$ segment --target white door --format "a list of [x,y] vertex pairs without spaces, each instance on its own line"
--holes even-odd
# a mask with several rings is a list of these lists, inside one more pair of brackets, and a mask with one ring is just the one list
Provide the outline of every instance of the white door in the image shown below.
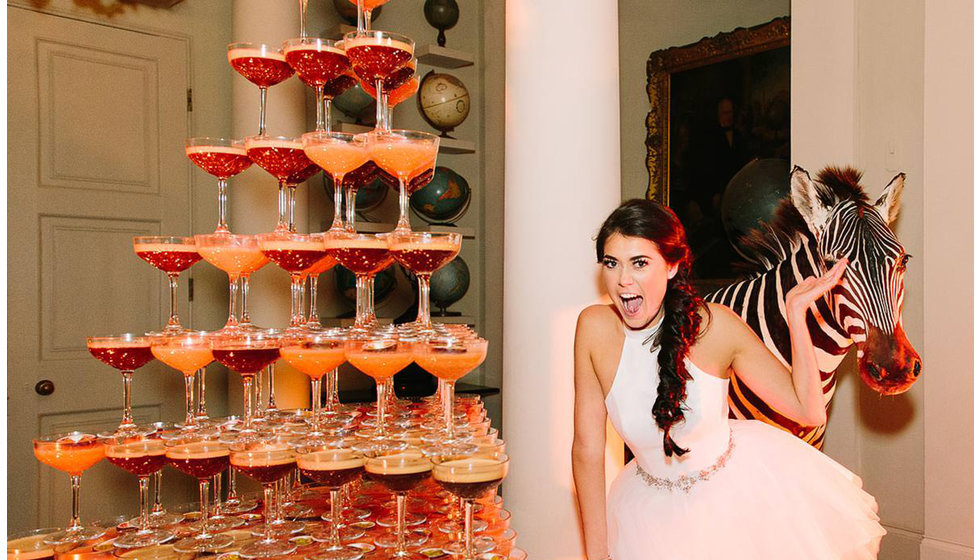
[[[31,449],[32,436],[63,431],[113,429],[121,419],[122,376],[88,355],[84,338],[90,335],[157,330],[165,323],[168,303],[165,275],[135,256],[130,242],[134,235],[190,235],[189,170],[182,147],[187,128],[188,51],[186,41],[123,30],[8,6],[8,374],[8,532],[42,526],[62,526],[69,521],[71,500],[67,475],[38,464]],[[82,522],[136,512],[136,478],[104,462],[82,475]],[[137,422],[182,419],[181,375],[154,361],[133,376],[134,411]],[[172,495],[190,482],[171,472],[165,475],[164,491]],[[185,324],[189,324],[186,277],[180,296]],[[45,396],[34,389],[41,380],[53,382],[54,392]]]

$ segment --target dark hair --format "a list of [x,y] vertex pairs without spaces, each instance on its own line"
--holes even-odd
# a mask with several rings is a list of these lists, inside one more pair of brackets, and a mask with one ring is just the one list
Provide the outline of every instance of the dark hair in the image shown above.
[[655,335],[653,349],[660,347],[658,360],[660,378],[657,395],[652,411],[658,425],[664,432],[664,451],[667,456],[681,456],[690,450],[679,447],[670,436],[671,427],[684,419],[682,404],[686,397],[686,381],[691,378],[684,361],[690,346],[698,336],[701,322],[699,308],[706,308],[704,302],[697,294],[690,282],[691,254],[683,227],[673,211],[651,200],[633,199],[624,202],[607,217],[596,238],[596,254],[598,263],[603,261],[605,243],[613,234],[646,239],[654,243],[667,263],[678,266],[677,273],[668,282],[663,304],[664,312],[663,324]]

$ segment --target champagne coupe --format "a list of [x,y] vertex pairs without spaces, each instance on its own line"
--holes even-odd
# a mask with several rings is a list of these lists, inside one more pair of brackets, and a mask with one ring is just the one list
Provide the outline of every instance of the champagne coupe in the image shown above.
[[456,496],[464,500],[464,543],[454,543],[446,548],[447,552],[457,555],[463,560],[474,560],[478,550],[486,551],[493,548],[493,540],[485,537],[473,538],[473,502],[497,487],[507,475],[509,464],[508,456],[500,452],[493,452],[470,455],[442,455],[431,457],[433,478],[444,488]]
[[329,255],[327,255],[304,272],[308,278],[310,295],[310,299],[308,307],[308,317],[304,327],[308,329],[315,330],[322,328],[319,318],[317,303],[318,279],[321,274],[333,268],[337,263],[336,259]]
[[[331,104],[333,99],[342,94],[358,83],[358,81],[352,69],[348,69],[333,79],[327,82],[323,87],[323,97],[325,125],[325,130],[328,131],[332,130],[331,117]],[[339,41],[334,45],[339,48],[343,48],[343,42]]]
[[385,382],[414,361],[413,341],[399,338],[378,332],[368,334],[360,338],[349,339],[345,345],[346,359],[351,365],[375,380],[377,389],[377,396],[375,429],[371,439],[360,446],[362,450],[376,450],[388,448],[404,448],[406,444],[402,441],[389,440],[387,421],[389,386]]
[[399,220],[394,231],[410,231],[408,212],[409,189],[411,179],[435,169],[439,143],[439,136],[423,132],[403,130],[369,132],[368,147],[370,157],[382,170],[397,177],[399,184]]
[[220,431],[200,431],[189,433],[166,442],[166,457],[175,468],[186,474],[198,478],[201,510],[200,515],[200,533],[174,543],[173,550],[182,553],[213,551],[227,548],[235,541],[230,535],[210,533],[210,480],[229,466],[229,446],[220,439]]
[[299,0],[300,24],[300,38],[307,38],[307,33],[306,12],[307,8],[308,0]]
[[258,135],[266,135],[266,109],[267,89],[291,77],[294,72],[287,62],[282,52],[276,47],[264,44],[245,42],[228,44],[228,60],[232,67],[240,74],[260,89],[260,118]]
[[303,283],[307,271],[327,256],[327,252],[323,245],[323,239],[322,234],[302,234],[286,232],[276,232],[257,235],[260,248],[263,254],[281,268],[290,274],[291,282],[291,311],[290,330],[300,329],[305,321],[303,305]]
[[321,383],[324,375],[335,370],[346,361],[345,350],[346,337],[342,336],[344,331],[326,330],[318,332],[296,333],[288,335],[283,338],[280,354],[291,366],[308,376],[311,381],[312,405],[311,431],[306,436],[311,439],[322,438],[325,434],[321,430]]
[[112,464],[138,477],[139,502],[138,531],[121,534],[112,543],[119,548],[136,548],[160,544],[175,538],[172,531],[151,528],[149,512],[149,483],[151,475],[161,471],[167,462],[165,441],[156,435],[155,428],[143,426],[137,429],[137,435],[113,435],[104,439],[106,459]]
[[[303,134],[302,139],[305,153],[309,158],[331,176],[334,186],[334,219],[329,231],[339,231],[344,228],[340,212],[342,196],[341,191],[345,175],[359,168],[369,160],[366,136],[339,132],[314,132]],[[355,183],[348,181],[347,188],[346,228],[349,232],[354,232],[354,205]]]
[[229,232],[226,219],[227,213],[227,183],[228,179],[244,171],[252,165],[252,160],[248,158],[243,141],[222,138],[206,137],[188,138],[185,142],[185,152],[189,159],[199,168],[218,179],[218,202],[219,218],[215,233]]
[[212,341],[212,352],[218,362],[241,375],[244,383],[243,398],[243,422],[241,432],[252,433],[253,393],[252,387],[255,375],[264,368],[274,363],[280,356],[281,332],[276,330],[244,330],[213,336]]
[[107,531],[96,527],[83,527],[79,518],[80,477],[83,472],[101,460],[105,454],[105,446],[95,435],[78,432],[72,432],[38,437],[33,440],[34,456],[42,463],[70,475],[72,491],[72,518],[69,526],[66,530],[48,535],[44,540],[45,544],[56,545],[76,544],[101,537]]
[[[163,506],[161,498],[162,492],[162,470],[152,473],[153,491],[153,502],[149,517],[149,526],[156,528],[165,527],[177,524],[184,520],[183,515],[168,512]],[[146,425],[146,432],[142,428],[138,428],[139,433],[165,440],[174,438],[182,434],[177,424],[166,422],[155,422]],[[138,524],[138,520],[131,520],[130,524]]]
[[417,547],[426,542],[428,535],[424,532],[414,532],[408,534],[406,528],[406,493],[429,478],[434,464],[416,448],[407,450],[370,455],[365,464],[365,473],[369,479],[381,484],[396,495],[396,535],[385,534],[375,539],[375,544],[384,547],[395,547],[390,556],[397,558],[422,558],[408,550],[408,546]]
[[203,369],[214,360],[211,348],[211,334],[203,331],[190,331],[185,333],[173,334],[165,334],[150,337],[151,349],[153,356],[170,367],[183,373],[185,388],[185,399],[186,413],[183,428],[187,430],[198,429],[198,419],[195,413],[194,402],[194,373]]
[[319,38],[303,38],[285,40],[282,47],[286,60],[304,83],[308,86],[313,88],[316,96],[316,131],[324,131],[328,129],[325,122],[325,99],[324,86],[350,68],[350,63],[341,45],[337,46],[336,41]]
[[[250,326],[247,304],[248,281],[251,274],[270,262],[262,253],[255,235],[215,234],[201,234],[194,237],[200,255],[208,262],[226,273],[229,279],[229,317],[222,331],[233,330]],[[241,280],[242,296],[242,305],[241,322],[236,315],[239,280]]]
[[279,191],[278,204],[279,216],[275,231],[294,231],[295,187],[313,176],[320,169],[307,158],[303,150],[303,143],[298,139],[279,136],[278,137],[260,136],[247,137],[245,141],[247,153],[250,159],[278,180]]
[[432,274],[444,266],[458,255],[463,237],[458,233],[407,232],[406,233],[394,232],[389,235],[389,248],[394,260],[416,275],[419,286],[419,309],[415,325],[421,332],[433,332],[430,314],[430,281]]
[[138,257],[167,274],[170,288],[170,316],[164,331],[173,332],[178,332],[182,330],[178,316],[178,278],[180,273],[193,265],[201,259],[193,238],[189,237],[149,236],[137,236],[133,238],[134,250]]
[[442,404],[444,427],[440,435],[443,453],[451,453],[471,449],[470,445],[462,444],[457,437],[453,415],[455,396],[455,382],[482,364],[486,357],[488,342],[484,339],[462,339],[443,337],[418,341],[415,348],[417,364],[444,382],[442,389]]
[[273,519],[272,508],[275,501],[274,495],[276,483],[296,467],[296,453],[293,446],[287,438],[270,434],[234,442],[231,446],[231,464],[235,469],[262,484],[264,493],[264,506],[265,529],[263,538],[242,548],[239,554],[245,558],[269,558],[288,554],[296,550],[296,545],[290,542],[276,539],[273,527]]
[[87,337],[87,346],[90,353],[100,361],[118,370],[122,373],[124,384],[124,408],[122,420],[115,433],[132,433],[137,425],[133,421],[131,401],[131,383],[134,372],[154,359],[150,347],[150,341],[147,337],[129,333],[119,335],[100,337]]
[[327,254],[331,255],[343,266],[355,274],[356,282],[356,308],[355,329],[364,330],[375,323],[373,300],[373,283],[375,275],[394,261],[388,249],[387,234],[361,234],[345,232],[335,232],[327,231],[323,237]]
[[357,6],[357,26],[358,32],[363,32],[371,29],[371,14],[373,10],[387,3],[389,0],[349,0]]
[[414,41],[406,36],[384,31],[358,31],[349,33],[344,36],[344,48],[355,73],[360,79],[374,84],[377,95],[377,130],[390,130],[390,125],[388,121],[387,94],[384,83],[385,79],[409,63],[414,54]]
[[330,493],[330,508],[329,531],[327,538],[327,547],[308,560],[359,560],[365,553],[360,549],[342,544],[340,530],[343,521],[341,516],[342,506],[340,492],[343,486],[358,479],[364,472],[365,457],[352,449],[342,447],[337,448],[303,445],[298,448],[297,464],[302,474],[327,487]]

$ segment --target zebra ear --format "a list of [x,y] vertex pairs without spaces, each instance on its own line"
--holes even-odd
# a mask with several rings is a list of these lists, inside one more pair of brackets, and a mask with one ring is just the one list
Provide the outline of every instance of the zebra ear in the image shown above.
[[888,184],[874,205],[875,208],[887,224],[891,224],[896,219],[900,209],[901,203],[901,197],[904,186],[905,174],[900,173]]
[[811,179],[807,171],[795,165],[790,177],[790,194],[793,204],[802,216],[811,232],[818,238],[827,222],[835,201],[831,192],[822,184]]

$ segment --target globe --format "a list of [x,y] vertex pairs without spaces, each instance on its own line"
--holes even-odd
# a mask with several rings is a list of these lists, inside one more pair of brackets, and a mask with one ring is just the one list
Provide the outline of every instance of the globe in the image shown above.
[[471,198],[471,190],[466,180],[460,175],[448,167],[436,166],[433,178],[428,185],[413,193],[410,198],[410,205],[414,213],[429,224],[449,224],[453,223],[463,216],[468,208]]
[[438,308],[443,312],[450,306],[464,297],[468,290],[470,282],[470,275],[468,267],[463,259],[457,255],[455,259],[433,274],[430,281],[430,299],[431,305]]
[[466,119],[470,109],[470,99],[468,91],[464,84],[456,77],[446,74],[439,74],[431,71],[422,78],[418,94],[418,105],[423,118],[433,127],[443,132],[443,137]]
[[[352,304],[356,304],[356,279],[354,274],[342,266],[335,266],[334,269],[336,289],[341,296]],[[395,264],[381,271],[375,276],[374,283],[374,297],[376,304],[381,302],[392,293],[396,285],[396,281]]]
[[452,28],[458,22],[459,16],[459,8],[455,0],[426,0],[423,10],[426,21],[432,26],[439,30],[436,43],[440,46],[445,46],[446,41],[445,30]]
[[[379,179],[373,179],[365,185],[359,185],[356,190],[355,199],[355,210],[358,212],[368,212],[376,208],[382,203],[386,196],[387,192],[387,186]],[[329,200],[333,201],[333,180],[328,174],[324,173],[323,186]],[[342,193],[342,202],[346,208],[346,188]],[[346,177],[343,183],[348,184]]]
[[740,239],[754,229],[758,228],[760,222],[769,222],[775,217],[775,213],[781,201],[790,194],[790,169],[788,160],[778,159],[757,159],[747,164],[732,177],[725,189],[721,204],[721,218],[722,224],[731,244],[743,257],[752,258],[741,251]]
[[[333,0],[334,7],[341,18],[350,25],[357,25],[357,15],[356,4],[348,0]],[[374,23],[382,10],[382,6],[378,6],[371,11],[371,16],[372,24]]]
[[369,118],[375,114],[375,100],[361,88],[360,84],[356,84],[340,95],[333,99],[332,104],[348,117],[353,118],[359,123],[364,119]]

